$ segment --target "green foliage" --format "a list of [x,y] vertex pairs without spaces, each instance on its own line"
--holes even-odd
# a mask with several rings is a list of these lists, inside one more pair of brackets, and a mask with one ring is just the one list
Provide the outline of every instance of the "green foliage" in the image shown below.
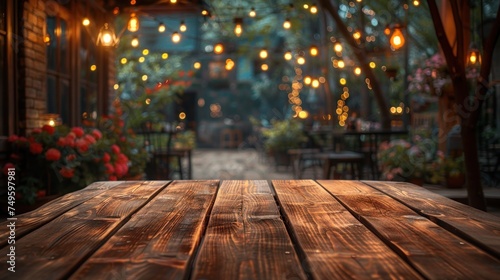
[[301,123],[293,119],[288,119],[284,120],[273,120],[271,128],[263,129],[262,133],[265,139],[264,145],[267,151],[272,152],[281,152],[289,150],[287,149],[299,148],[307,139],[303,132]]

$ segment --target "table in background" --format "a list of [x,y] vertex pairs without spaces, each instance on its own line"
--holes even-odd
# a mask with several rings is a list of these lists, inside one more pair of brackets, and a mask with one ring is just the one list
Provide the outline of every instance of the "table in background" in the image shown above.
[[[80,191],[68,194],[36,210],[17,217],[16,221],[6,221],[0,224],[2,245],[0,278],[31,279],[254,279],[374,279],[496,279],[500,273],[500,218],[472,208],[408,183],[369,181],[294,180],[256,181],[182,181],[97,182]],[[15,246],[15,274],[8,271],[7,255],[11,250],[11,246]],[[16,244],[7,244],[8,224],[15,222]]]

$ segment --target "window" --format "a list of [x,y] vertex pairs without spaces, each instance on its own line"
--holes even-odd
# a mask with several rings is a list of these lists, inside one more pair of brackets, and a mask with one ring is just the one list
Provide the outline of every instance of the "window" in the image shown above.
[[55,16],[47,16],[46,22],[47,26],[47,33],[51,39],[47,46],[47,112],[51,114],[59,114],[63,123],[70,123],[71,119],[70,114],[71,103],[70,96],[70,92],[71,76],[69,62],[70,64],[70,47],[68,27],[68,17],[63,13],[59,13]]

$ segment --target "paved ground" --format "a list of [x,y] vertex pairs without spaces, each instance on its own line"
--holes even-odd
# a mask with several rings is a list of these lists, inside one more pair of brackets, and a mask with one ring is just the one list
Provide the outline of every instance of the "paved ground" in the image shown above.
[[[254,180],[293,179],[292,169],[281,167],[277,169],[269,159],[253,150],[234,150],[222,149],[218,150],[210,149],[197,149],[193,151],[193,179],[229,179],[238,180],[247,179]],[[448,189],[442,186],[424,185],[429,190],[462,202],[466,201],[467,194],[465,189]],[[490,206],[489,211],[500,216],[500,187],[485,188],[484,191]],[[303,178],[313,178],[314,173],[312,169],[308,169]],[[316,174],[321,174],[319,169]]]

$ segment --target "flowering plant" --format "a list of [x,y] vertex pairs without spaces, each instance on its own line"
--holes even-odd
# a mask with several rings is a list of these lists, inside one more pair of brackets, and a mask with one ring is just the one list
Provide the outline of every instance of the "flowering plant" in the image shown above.
[[435,156],[437,149],[437,145],[432,139],[426,138],[416,135],[411,142],[400,139],[381,143],[377,155],[379,163],[379,167],[382,173],[382,178],[389,180],[402,179],[407,180],[413,178],[426,178],[431,167],[431,163]]

